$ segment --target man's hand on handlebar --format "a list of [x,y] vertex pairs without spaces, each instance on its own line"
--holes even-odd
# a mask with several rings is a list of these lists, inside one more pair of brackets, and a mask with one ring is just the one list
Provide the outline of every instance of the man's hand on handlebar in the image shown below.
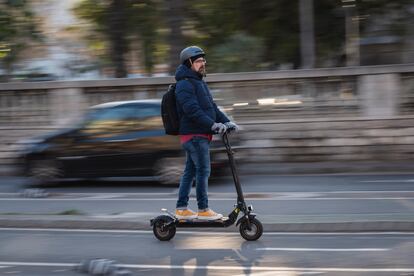
[[238,125],[233,122],[230,122],[230,121],[223,124],[224,123],[214,123],[211,128],[214,131],[218,134],[221,134],[233,132],[233,131],[236,132],[241,129],[240,128]]
[[227,131],[229,132],[233,131],[236,132],[240,130],[240,127],[236,124],[234,122],[228,121],[230,122],[226,122],[225,125],[227,127]]
[[220,134],[222,134],[226,132],[227,130],[227,126],[225,124],[221,123],[214,123],[211,128],[211,130],[212,130],[217,133]]

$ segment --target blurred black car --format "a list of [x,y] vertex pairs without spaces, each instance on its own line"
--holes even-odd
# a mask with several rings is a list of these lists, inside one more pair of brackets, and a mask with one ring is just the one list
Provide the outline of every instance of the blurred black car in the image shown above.
[[[160,114],[160,100],[137,100],[134,101],[110,102],[91,107],[79,124],[75,127],[35,138],[25,148],[20,157],[24,166],[25,175],[30,177],[37,184],[49,183],[58,179],[69,178],[136,177],[158,181],[164,184],[178,184],[184,165],[184,155],[178,137],[165,135]],[[214,139],[211,151],[212,171],[216,172],[228,163],[220,141]]]

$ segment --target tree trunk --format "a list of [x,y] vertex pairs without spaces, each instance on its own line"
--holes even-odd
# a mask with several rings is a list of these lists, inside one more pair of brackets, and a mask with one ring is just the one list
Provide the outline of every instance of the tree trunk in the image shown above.
[[313,0],[299,0],[299,4],[300,28],[300,37],[301,59],[301,67],[308,69],[315,67],[315,61],[314,30],[313,7]]
[[110,15],[108,24],[109,28],[109,35],[111,46],[110,52],[112,61],[115,68],[115,77],[120,78],[127,77],[127,73],[125,61],[124,56],[128,49],[126,35],[126,8],[124,0],[113,0],[110,5],[109,8]]
[[175,70],[179,63],[179,55],[181,50],[185,47],[184,38],[181,29],[183,22],[184,5],[183,0],[167,0],[165,1],[167,9],[165,9],[165,14],[167,21],[168,25],[170,28],[170,32],[168,36],[168,40],[170,45],[169,54],[169,73],[174,75]]
[[358,18],[355,13],[357,12],[356,8],[351,5],[348,7],[344,7],[345,11],[346,41],[346,66],[360,66],[359,40],[359,23]]
[[9,82],[11,80],[12,74],[12,70],[9,68],[5,68],[4,73],[4,74],[0,79],[3,82]]

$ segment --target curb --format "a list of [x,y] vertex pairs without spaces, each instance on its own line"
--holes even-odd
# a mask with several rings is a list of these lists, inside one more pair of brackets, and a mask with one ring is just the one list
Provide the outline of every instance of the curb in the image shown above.
[[[300,222],[278,223],[272,223],[264,221],[263,223],[264,231],[281,232],[377,232],[394,231],[403,232],[414,231],[414,221],[354,221],[332,222]],[[0,218],[0,227],[5,228],[32,228],[51,229],[55,228],[66,229],[112,230],[152,230],[149,220],[137,222],[136,220],[99,220],[87,217],[82,219],[72,218],[65,219],[63,218],[43,219],[17,218]],[[235,231],[235,226],[226,228],[197,228],[206,231],[212,231],[231,232]]]

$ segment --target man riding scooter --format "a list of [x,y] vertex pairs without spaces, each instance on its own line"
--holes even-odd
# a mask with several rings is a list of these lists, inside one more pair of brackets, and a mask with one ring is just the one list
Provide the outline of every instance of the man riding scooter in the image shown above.
[[[186,166],[180,182],[178,199],[175,214],[171,213],[166,209],[162,209],[166,214],[155,217],[150,221],[155,237],[163,242],[174,238],[177,227],[228,227],[236,223],[243,238],[249,241],[254,241],[260,238],[263,232],[263,227],[261,223],[253,212],[253,207],[246,204],[238,176],[231,146],[229,142],[228,133],[237,130],[238,126],[230,121],[216,106],[206,84],[203,80],[206,72],[205,67],[206,63],[204,50],[196,46],[191,46],[183,49],[180,55],[181,65],[177,68],[176,75],[177,83],[175,89],[179,121],[179,134],[182,145],[186,153]],[[208,180],[210,173],[210,164],[209,145],[212,135],[216,133],[220,134],[227,153],[237,195],[237,202],[227,218],[211,210],[208,206]],[[188,208],[189,195],[194,178],[196,182],[196,190],[198,209],[197,213]],[[239,214],[243,215],[238,219]]]
[[[210,174],[210,161],[209,144],[212,139],[212,135],[217,133],[222,134],[229,128],[237,130],[238,126],[227,118],[217,107],[211,95],[207,85],[203,79],[206,74],[206,65],[205,52],[200,48],[196,46],[189,46],[181,51],[180,56],[180,60],[181,64],[177,68],[175,76],[177,82],[176,87],[176,100],[180,124],[179,133],[181,144],[186,153],[186,162],[185,169],[180,182],[178,197],[175,214],[178,219],[216,220],[222,218],[223,215],[215,212],[209,208],[208,201],[208,181]],[[194,178],[196,183],[196,190],[198,210],[197,213],[188,208],[189,196]]]

